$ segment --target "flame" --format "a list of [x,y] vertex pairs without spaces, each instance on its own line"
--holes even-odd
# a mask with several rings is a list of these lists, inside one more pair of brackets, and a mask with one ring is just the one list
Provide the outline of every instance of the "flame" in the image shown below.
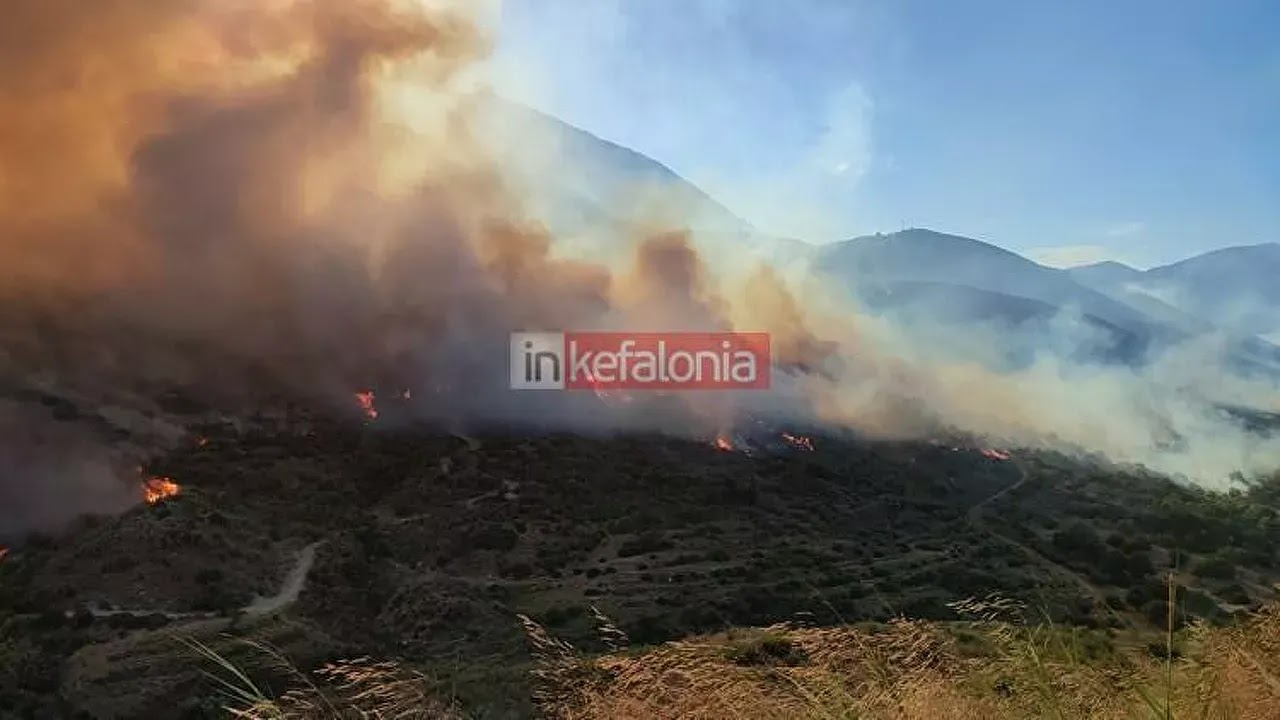
[[376,396],[374,392],[370,390],[368,391],[355,392],[354,396],[366,417],[370,421],[376,420],[379,415],[376,405]]
[[0,562],[4,561],[7,556],[8,556],[10,552],[9,548],[0,545]]
[[810,452],[814,452],[814,446],[811,438],[804,436],[798,436],[783,431],[782,437],[790,444],[796,448],[805,451]]
[[196,446],[199,448],[203,448],[207,446],[210,441],[208,437],[201,436],[196,438]]
[[735,449],[731,441],[725,436],[721,435],[716,438],[714,444],[717,449],[726,452],[730,452]]
[[177,496],[181,491],[181,486],[170,478],[158,476],[147,479],[143,485],[144,500],[149,504],[154,505],[166,499]]
[[996,461],[1007,461],[1011,459],[1011,454],[1005,451],[993,449],[982,449],[981,452],[983,456]]

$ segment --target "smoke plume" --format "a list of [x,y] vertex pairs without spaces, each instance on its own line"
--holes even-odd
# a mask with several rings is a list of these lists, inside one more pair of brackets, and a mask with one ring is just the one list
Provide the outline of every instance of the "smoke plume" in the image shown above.
[[[760,330],[772,332],[783,372],[769,397],[688,400],[693,416],[713,425],[731,422],[737,404],[800,414],[881,434],[916,435],[944,425],[1030,443],[1053,437],[1129,460],[1151,460],[1160,444],[1146,431],[1172,415],[1184,437],[1226,438],[1225,426],[1201,424],[1200,406],[1165,407],[1131,391],[1143,384],[1122,376],[1072,378],[1066,369],[1040,366],[1012,377],[910,355],[894,331],[761,268],[745,277],[718,272],[692,232],[665,212],[630,218],[606,262],[571,257],[536,217],[528,180],[506,170],[518,163],[485,132],[498,108],[483,79],[491,37],[464,5],[387,0],[177,0],[160,4],[126,0],[9,0],[0,29],[0,152],[0,305],[5,352],[0,367],[12,379],[38,372],[80,392],[121,393],[179,386],[219,397],[253,398],[268,383],[306,397],[347,403],[356,389],[374,386],[411,389],[421,415],[454,422],[525,422],[575,428],[670,426],[668,422],[578,396],[532,398],[505,390],[507,332],[533,329]],[[52,521],[39,499],[70,475],[97,478],[110,464],[87,452],[93,471],[73,470],[1,453],[3,511],[41,524]],[[1202,470],[1215,473],[1275,452],[1228,444]],[[1125,425],[1108,433],[1099,418]]]

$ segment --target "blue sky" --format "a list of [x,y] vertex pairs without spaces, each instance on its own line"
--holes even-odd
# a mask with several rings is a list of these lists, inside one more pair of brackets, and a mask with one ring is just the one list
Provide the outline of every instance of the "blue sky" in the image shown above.
[[1114,258],[1140,266],[1159,264],[1218,247],[1280,240],[1280,3],[1273,0],[1062,0],[1058,1],[926,0],[503,0],[499,56],[507,80],[504,91],[607,139],[648,154],[695,182],[764,231],[822,242],[913,225],[978,237],[1055,265]]

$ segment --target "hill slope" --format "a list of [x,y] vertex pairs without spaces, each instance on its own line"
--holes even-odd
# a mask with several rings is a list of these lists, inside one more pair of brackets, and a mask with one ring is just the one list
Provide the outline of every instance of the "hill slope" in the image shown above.
[[[522,711],[524,647],[517,614],[530,615],[575,643],[593,638],[589,606],[600,606],[642,644],[690,634],[805,617],[823,624],[906,616],[948,619],[950,601],[995,590],[1041,608],[1057,621],[1096,626],[1142,624],[1162,613],[1160,572],[1175,552],[1184,566],[1230,558],[1231,574],[1205,574],[1194,581],[1200,615],[1217,618],[1267,596],[1280,568],[1271,538],[1277,518],[1253,510],[1247,497],[1213,497],[1145,474],[1127,473],[1055,455],[1020,452],[1004,461],[959,444],[867,443],[835,436],[814,436],[812,451],[760,435],[750,453],[721,451],[711,444],[651,436],[604,438],[440,435],[428,428],[331,423],[296,415],[296,427],[254,430],[206,428],[206,441],[157,460],[150,470],[177,478],[182,495],[119,517],[85,521],[63,537],[20,545],[0,567],[0,664],[45,668],[14,686],[0,681],[0,703],[7,707],[121,708],[125,717],[173,718],[189,710],[181,701],[200,695],[199,667],[171,635],[215,639],[224,632],[288,640],[306,664],[344,656],[396,657],[449,678],[472,707],[503,707],[502,717]],[[301,549],[314,548],[295,601],[268,617],[244,617],[237,609],[293,579]],[[137,635],[138,627],[167,626],[166,634]],[[87,613],[92,608],[115,608],[110,616]],[[215,613],[186,621],[185,613]]]
[[1280,258],[1280,242],[1249,246],[1227,248],[1147,271],[1138,282],[1155,294],[1168,298],[1171,303],[1187,311],[1209,319],[1219,326],[1243,333],[1263,335],[1280,331]]

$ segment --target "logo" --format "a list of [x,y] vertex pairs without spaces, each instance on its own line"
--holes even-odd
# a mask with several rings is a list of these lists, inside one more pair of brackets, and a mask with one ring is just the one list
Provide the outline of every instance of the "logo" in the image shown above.
[[510,387],[519,390],[727,390],[768,389],[770,382],[771,361],[769,337],[767,333],[624,333],[602,332],[515,332],[510,336]]

